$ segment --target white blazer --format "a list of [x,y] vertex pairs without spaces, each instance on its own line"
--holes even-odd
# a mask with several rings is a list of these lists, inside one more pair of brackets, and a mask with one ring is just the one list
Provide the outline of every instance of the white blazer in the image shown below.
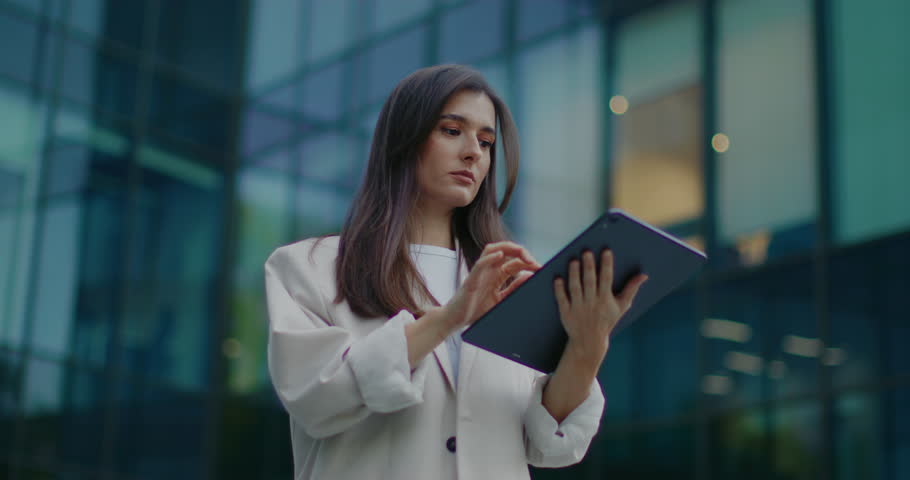
[[[354,315],[347,302],[333,303],[336,293],[334,268],[339,238],[330,236],[316,246],[313,238],[279,248],[266,260],[265,273],[269,321],[268,361],[272,383],[289,415],[296,479],[498,479],[529,479],[528,464],[545,467],[567,466],[581,460],[599,426],[605,400],[596,380],[587,399],[558,425],[541,404],[542,389],[549,377],[463,342],[460,358],[458,386],[455,390],[444,341],[411,372],[408,362],[404,326],[416,319],[405,309],[390,318],[365,318]],[[467,268],[463,260],[461,278],[467,277]]]

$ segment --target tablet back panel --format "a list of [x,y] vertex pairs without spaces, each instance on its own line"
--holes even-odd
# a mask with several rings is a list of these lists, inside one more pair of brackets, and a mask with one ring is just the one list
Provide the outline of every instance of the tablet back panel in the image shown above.
[[599,273],[600,253],[605,247],[613,250],[614,264],[613,292],[619,293],[627,281],[640,272],[648,273],[649,279],[641,288],[630,310],[622,317],[613,334],[632,323],[657,302],[692,276],[705,262],[707,256],[671,236],[634,218],[618,209],[610,209],[550,260],[528,280],[488,312],[462,334],[465,341],[496,354],[545,373],[555,371],[567,339],[559,316],[552,283],[558,275],[567,278],[569,261],[574,258],[580,259],[585,249],[594,251]]

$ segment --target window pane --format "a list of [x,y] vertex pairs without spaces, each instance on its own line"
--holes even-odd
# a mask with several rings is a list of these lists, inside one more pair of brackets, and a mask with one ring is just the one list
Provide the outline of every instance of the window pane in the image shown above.
[[116,41],[137,49],[142,46],[145,29],[148,23],[148,19],[153,17],[149,15],[149,0],[140,0],[128,2],[108,2],[101,0],[69,1],[70,18],[68,22],[71,27],[82,32]]
[[156,131],[193,142],[210,149],[222,151],[229,147],[228,131],[233,112],[231,100],[216,92],[200,88],[157,71],[153,76],[151,97],[149,126]]
[[130,118],[135,110],[138,71],[136,62],[112,53],[105,48],[92,46],[73,39],[67,39],[64,48],[63,71],[66,79],[59,82],[60,93],[67,99],[76,101],[86,107],[91,107]]
[[618,38],[616,93],[610,101],[614,124],[614,155],[612,167],[612,204],[659,226],[667,226],[699,218],[703,211],[703,187],[701,137],[701,90],[699,73],[698,32],[698,11],[693,4],[681,4],[634,17],[620,26]]
[[[736,247],[741,257],[731,261],[746,264],[760,263],[765,258],[811,249],[814,242],[814,225],[817,206],[815,98],[814,85],[811,2],[807,0],[778,0],[759,2],[744,0],[724,0],[718,4],[718,131],[727,137],[715,137],[714,148],[720,152],[717,156],[717,180],[718,228],[721,244]],[[751,255],[748,245],[756,245],[759,255]]]
[[623,434],[612,433],[599,434],[595,439],[586,461],[593,464],[587,475],[569,478],[585,478],[688,479],[695,479],[695,429],[690,423],[660,428],[639,429]]
[[366,104],[383,102],[398,82],[406,76],[422,66],[425,59],[424,46],[427,42],[427,27],[420,27],[403,33],[382,43],[362,54],[360,68],[366,68],[368,78],[362,78],[359,87],[364,89],[366,95],[358,99]]
[[344,99],[348,92],[344,90],[349,82],[351,66],[351,62],[339,62],[318,71],[308,73],[301,82],[303,91],[303,115],[308,122],[318,120],[335,121],[343,114],[347,103]]
[[39,184],[41,147],[44,141],[44,126],[46,111],[44,105],[32,101],[25,89],[16,88],[0,80],[0,175],[0,186],[3,190],[0,194],[0,293],[0,343],[18,346],[23,339],[27,293],[31,273],[29,267],[32,252],[37,195]]
[[433,0],[374,0],[372,21],[373,23],[373,32],[382,32],[406,22],[412,21],[429,12],[433,5]]
[[306,139],[301,143],[299,165],[301,174],[309,181],[317,181],[338,186],[356,187],[353,182],[358,178],[354,171],[356,166],[361,163],[361,159],[354,157],[357,153],[358,140],[354,136],[332,133],[323,133]]
[[481,58],[493,55],[503,48],[505,36],[505,3],[501,0],[487,0],[483,1],[470,2],[466,5],[447,11],[442,17],[440,28],[440,41],[439,56],[442,63],[471,63]]
[[145,382],[141,379],[121,380],[117,386],[118,418],[113,436],[114,460],[116,470],[127,477],[145,480],[170,479],[190,479],[201,478],[204,461],[204,439],[208,405],[206,395],[186,392],[178,388]]
[[342,223],[353,196],[353,190],[343,190],[317,183],[304,183],[298,191],[295,218],[298,227],[294,233],[294,238],[303,238],[339,232]]
[[243,156],[255,156],[262,150],[288,141],[299,129],[293,117],[268,106],[251,105],[247,110],[243,118]]
[[883,422],[888,421],[883,409],[884,405],[879,394],[871,393],[853,393],[840,396],[835,403],[835,445],[836,479],[869,478],[890,478],[884,475],[886,449],[884,445],[886,439],[883,433]]
[[138,148],[137,161],[141,168],[141,177],[129,244],[130,278],[126,309],[121,329],[121,360],[123,367],[134,372],[144,372],[186,390],[204,390],[209,382],[209,356],[216,340],[212,336],[216,320],[215,292],[222,233],[222,184],[220,172],[207,165],[209,159],[196,157],[166,144],[154,143]]
[[561,0],[523,0],[517,8],[518,20],[518,30],[517,35],[519,42],[524,41],[557,28],[567,22],[569,15],[569,1]]
[[314,63],[338,54],[344,49],[360,39],[355,23],[355,16],[360,12],[359,5],[359,0],[338,0],[334,1],[310,1],[309,27],[307,47],[308,53],[307,59],[309,63]]
[[291,177],[279,171],[261,168],[245,168],[238,173],[239,210],[237,219],[238,253],[233,276],[231,301],[232,321],[228,338],[220,347],[227,358],[227,386],[234,393],[249,393],[271,389],[266,362],[267,331],[262,319],[266,317],[263,283],[263,266],[268,257],[278,246],[290,242],[291,208],[292,197]]
[[747,279],[730,281],[720,286],[712,296],[717,301],[711,308],[709,317],[702,320],[701,333],[706,338],[707,352],[707,375],[701,379],[701,387],[710,405],[723,408],[749,405],[764,400],[797,395],[817,391],[818,357],[821,353],[814,312],[814,300],[812,288],[813,269],[807,264],[770,271]]
[[0,11],[0,32],[4,32],[0,38],[0,75],[5,76],[27,83],[31,78],[33,70],[33,65],[37,52],[37,41],[38,35],[37,24],[23,17],[10,14]]
[[864,384],[879,376],[891,376],[910,373],[910,352],[906,347],[906,339],[910,337],[910,326],[906,312],[906,296],[910,288],[910,251],[907,240],[895,241],[859,250],[844,252],[833,259],[831,274],[831,345],[826,349],[824,363],[830,367],[835,385],[842,386]]
[[597,26],[578,31],[570,36],[553,40],[521,53],[518,59],[521,92],[517,92],[521,112],[518,120],[522,142],[522,183],[516,194],[516,235],[541,262],[547,260],[580,231],[591,223],[602,211],[602,168],[601,145],[598,141],[601,129],[600,99],[601,35]]
[[[157,55],[163,60],[182,68],[214,86],[227,90],[234,90],[240,87],[238,74],[243,56],[235,53],[241,51],[240,24],[242,15],[246,13],[244,0],[197,0],[190,2],[179,0],[161,0],[159,4],[158,21],[158,34],[156,38]],[[272,51],[273,56],[280,52],[285,56],[296,58],[286,53],[293,42],[289,42]],[[293,18],[293,12],[285,11],[285,16]]]
[[[249,11],[250,23],[247,41],[249,64],[246,71],[246,84],[248,89],[256,92],[291,74],[302,60],[300,23],[305,19],[301,10],[304,2],[296,0],[255,0],[250,3]],[[316,4],[334,4],[337,2],[312,2]]]
[[27,366],[25,382],[26,395],[23,413],[26,417],[25,436],[22,448],[25,455],[35,461],[54,463],[67,463],[76,467],[97,469],[100,465],[102,440],[107,409],[104,394],[107,383],[104,377],[88,371],[67,367],[55,362],[32,358]]
[[42,235],[39,247],[37,273],[40,288],[36,290],[31,323],[32,347],[45,354],[53,354],[62,358],[69,355],[76,318],[79,277],[79,254],[81,250],[82,235],[81,226],[84,214],[82,202],[76,197],[68,197],[48,204],[44,210]]
[[910,3],[902,0],[877,0],[868,2],[832,1],[832,64],[835,108],[833,139],[835,156],[833,179],[835,215],[834,227],[836,240],[841,243],[849,243],[910,228],[910,159],[907,154],[910,150],[910,95],[906,92],[910,81],[910,62],[907,57],[906,45],[910,44],[910,34],[906,27],[910,12]]

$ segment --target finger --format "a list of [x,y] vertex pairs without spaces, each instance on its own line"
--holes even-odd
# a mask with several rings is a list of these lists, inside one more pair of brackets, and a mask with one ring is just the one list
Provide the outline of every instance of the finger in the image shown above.
[[624,314],[631,306],[640,288],[647,280],[648,276],[644,274],[639,274],[625,286],[623,290],[617,297],[617,302]]
[[502,263],[505,259],[502,252],[493,252],[493,253],[481,256],[471,270],[469,276],[474,276],[474,278],[483,275],[485,271]]
[[554,291],[559,311],[561,318],[566,318],[569,308],[569,301],[567,297],[565,286],[565,281],[561,278],[554,279]]
[[613,273],[613,257],[612,252],[608,249],[604,249],[601,254],[601,269],[599,277],[599,287],[598,285],[599,294],[603,296],[608,294],[612,295]]
[[531,263],[537,263],[527,250],[514,242],[506,241],[488,244],[486,245],[482,254],[485,254],[499,251],[508,256],[513,257],[520,257]]
[[525,270],[518,273],[518,274],[512,281],[505,290],[500,293],[500,298],[505,298],[510,294],[516,289],[524,283],[533,275],[533,273]]
[[583,285],[583,294],[585,298],[595,298],[597,295],[597,275],[593,253],[589,251],[585,251],[583,254],[583,273],[582,277]]
[[580,267],[579,262],[576,258],[570,261],[569,268],[569,300],[573,302],[579,301],[583,298],[580,277]]

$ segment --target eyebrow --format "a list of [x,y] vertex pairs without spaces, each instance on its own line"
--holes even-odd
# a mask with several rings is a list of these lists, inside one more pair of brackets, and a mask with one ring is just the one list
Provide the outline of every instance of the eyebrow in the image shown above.
[[[464,116],[452,113],[447,113],[440,116],[441,119],[448,119],[456,121],[461,123],[471,125],[469,124],[473,124]],[[494,128],[490,126],[484,126],[480,128],[481,131],[489,133],[495,136],[496,132]]]

